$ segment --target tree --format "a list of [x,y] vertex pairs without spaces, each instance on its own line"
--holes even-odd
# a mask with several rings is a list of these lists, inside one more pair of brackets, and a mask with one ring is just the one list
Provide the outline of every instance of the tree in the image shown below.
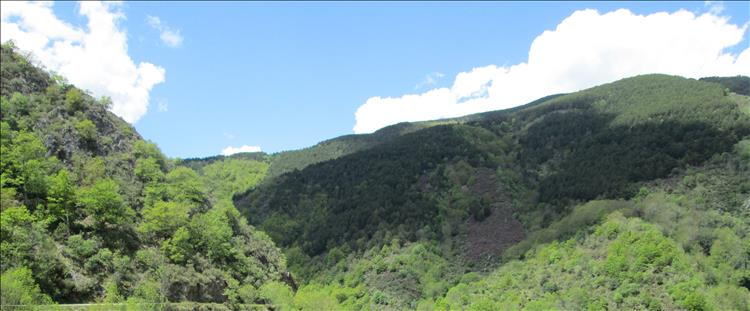
[[67,108],[69,112],[73,112],[80,111],[83,107],[83,92],[77,88],[73,87],[66,93],[65,98],[65,103]]
[[181,227],[176,230],[171,238],[163,242],[161,248],[162,250],[171,261],[177,263],[184,263],[187,258],[192,255],[193,249],[190,239],[190,231],[185,227]]
[[94,123],[89,119],[85,119],[76,123],[75,127],[77,132],[79,136],[87,145],[91,146],[96,142],[97,136],[97,129]]
[[102,157],[95,157],[89,158],[77,154],[73,156],[75,166],[77,166],[75,170],[77,177],[77,181],[82,185],[89,186],[105,178],[107,174],[106,166]]
[[192,169],[185,167],[178,167],[168,173],[166,177],[168,185],[168,193],[170,197],[177,201],[186,202],[192,202],[198,204],[204,204],[206,200],[205,188],[198,175]]
[[276,281],[265,283],[259,290],[259,294],[260,298],[271,304],[278,306],[280,310],[290,310],[293,302],[293,295],[291,290],[288,285]]
[[75,187],[72,182],[70,175],[67,170],[62,169],[56,175],[49,177],[49,190],[47,196],[47,208],[45,212],[45,216],[49,217],[51,221],[64,221],[69,228],[71,219],[75,210]]
[[294,303],[295,307],[304,310],[338,310],[342,309],[335,298],[322,287],[318,285],[308,285],[299,290],[294,297]]
[[176,229],[188,223],[189,219],[188,211],[191,209],[183,203],[175,202],[169,202],[159,201],[151,206],[147,206],[142,210],[143,221],[137,230],[147,236],[160,239],[169,237]]
[[233,233],[229,223],[229,219],[226,214],[222,209],[214,208],[205,213],[194,216],[190,224],[190,236],[194,239],[196,247],[205,251],[205,253],[211,260],[219,260],[228,256],[231,246],[230,241]]
[[148,184],[158,182],[163,180],[165,176],[161,169],[161,167],[158,162],[157,159],[148,157],[150,158],[142,158],[137,160],[134,172],[136,176],[142,183]]
[[40,138],[34,133],[20,132],[13,138],[12,142],[8,147],[7,153],[3,152],[3,164],[2,181],[3,185],[16,186],[23,196],[24,202],[30,206],[36,206],[40,200],[46,197],[47,185],[47,175],[53,171],[56,165],[54,158],[46,158],[47,149],[43,144]]
[[93,217],[95,227],[101,229],[111,226],[117,226],[132,222],[132,219],[135,215],[134,211],[126,205],[124,201],[118,192],[119,188],[117,184],[110,179],[105,179],[97,182],[92,186],[81,190],[79,194],[79,202],[87,216]]
[[4,209],[0,215],[0,267],[3,271],[9,266],[13,265],[24,259],[30,252],[34,245],[33,236],[35,232],[33,226],[36,219],[23,205],[19,207],[12,207]]
[[32,276],[32,272],[28,268],[22,267],[9,269],[0,276],[0,297],[3,305],[40,305],[53,303],[50,297],[42,293],[38,285]]
[[165,157],[160,151],[158,147],[153,143],[147,141],[141,140],[136,140],[133,145],[133,153],[137,159],[153,158],[156,159],[162,171],[167,171],[167,162]]

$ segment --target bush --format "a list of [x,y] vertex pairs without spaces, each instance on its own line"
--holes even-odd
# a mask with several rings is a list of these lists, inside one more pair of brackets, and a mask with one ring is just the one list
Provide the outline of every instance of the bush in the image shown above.
[[4,272],[0,277],[0,297],[3,305],[40,305],[53,303],[50,297],[42,293],[36,282],[32,276],[32,272],[28,268],[22,267],[17,267]]

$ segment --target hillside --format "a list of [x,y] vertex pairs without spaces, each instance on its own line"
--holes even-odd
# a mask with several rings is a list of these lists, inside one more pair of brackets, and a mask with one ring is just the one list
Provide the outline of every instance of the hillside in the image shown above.
[[168,159],[156,145],[143,139],[134,128],[108,111],[109,99],[98,99],[39,68],[9,44],[2,45],[0,120],[0,305],[93,303],[95,308],[190,310],[582,310],[750,310],[750,102],[748,77],[711,77],[698,80],[657,74],[629,78],[574,93],[551,95],[516,108],[448,119],[392,125],[370,134],[341,136],[305,149],[272,154],[252,153],[196,159]]
[[[2,81],[0,113],[1,147],[0,271],[2,275],[2,302],[3,306],[48,303],[108,303],[127,302],[145,308],[141,303],[161,302],[216,304],[213,308],[270,302],[264,290],[285,282],[294,283],[288,276],[284,257],[268,236],[249,225],[230,202],[235,191],[245,191],[259,181],[267,167],[232,162],[204,167],[201,175],[166,158],[153,143],[143,140],[131,126],[108,111],[109,99],[98,99],[33,65],[10,44],[2,44]],[[243,172],[232,179],[225,176],[234,171]]]
[[[520,258],[540,244],[564,240],[577,233],[592,230],[607,214],[622,209],[618,204],[601,208],[583,222],[559,224],[582,204],[592,200],[635,200],[649,192],[667,191],[664,185],[726,160],[735,164],[700,175],[714,179],[727,178],[742,186],[729,190],[722,184],[703,185],[708,190],[725,194],[707,207],[705,194],[690,192],[689,200],[705,201],[688,209],[708,208],[736,221],[736,238],[747,241],[747,223],[741,207],[749,196],[747,167],[741,160],[750,130],[749,97],[732,92],[744,83],[745,77],[700,81],[665,75],[637,76],[572,94],[553,96],[516,109],[436,122],[354,151],[283,174],[236,198],[235,203],[249,221],[268,233],[285,251],[290,267],[296,277],[319,291],[341,296],[337,301],[353,308],[416,308],[419,302],[440,300],[438,305],[445,306],[449,287],[475,279],[508,261]],[[689,254],[690,259],[708,255],[718,233],[707,233],[703,254]],[[715,279],[703,285],[732,284],[743,298],[741,283]],[[421,267],[417,255],[444,261],[428,260],[444,268]],[[658,300],[661,306],[679,306],[674,297]],[[616,301],[610,306],[627,309],[629,305]],[[591,247],[601,250],[609,246],[605,242]],[[416,248],[421,250],[416,254],[400,255]],[[687,252],[692,245],[681,245]],[[522,261],[531,268],[534,262]],[[706,232],[720,227],[711,225]],[[409,258],[386,264],[401,257]]]

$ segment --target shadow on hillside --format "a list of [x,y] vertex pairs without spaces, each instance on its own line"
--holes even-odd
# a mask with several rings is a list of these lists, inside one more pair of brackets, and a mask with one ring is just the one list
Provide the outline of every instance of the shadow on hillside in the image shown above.
[[552,112],[529,127],[525,135],[518,140],[523,148],[518,159],[528,171],[537,170],[544,165],[549,173],[539,176],[539,201],[563,207],[572,201],[586,201],[598,198],[629,198],[636,194],[638,182],[667,177],[674,169],[700,165],[714,155],[731,150],[741,134],[747,132],[747,127],[722,130],[707,122],[665,120],[660,118],[635,125],[611,125],[616,115],[597,113],[591,106],[579,105],[573,109]]

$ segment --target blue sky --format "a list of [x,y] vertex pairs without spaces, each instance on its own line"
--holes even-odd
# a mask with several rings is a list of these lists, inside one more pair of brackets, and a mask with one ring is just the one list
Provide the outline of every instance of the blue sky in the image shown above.
[[[155,83],[148,93],[150,106],[133,125],[146,138],[156,143],[170,157],[201,157],[219,154],[226,146],[257,145],[266,153],[302,148],[333,137],[352,133],[356,123],[355,114],[366,102],[375,108],[362,112],[361,118],[377,119],[379,114],[399,115],[401,107],[415,107],[404,94],[440,94],[430,90],[455,88],[456,75],[491,65],[494,71],[529,61],[530,45],[544,32],[553,30],[574,12],[592,8],[602,14],[624,8],[636,15],[647,15],[658,12],[674,13],[682,8],[698,16],[710,11],[729,20],[725,22],[741,28],[748,23],[750,10],[747,2],[708,3],[700,2],[471,2],[413,2],[407,3],[385,2],[348,3],[276,2],[126,2],[113,9],[125,16],[116,25],[127,34],[127,53],[135,63],[147,62],[164,69],[163,82]],[[54,3],[52,9],[57,18],[73,26],[84,28],[89,17],[79,14],[78,3]],[[721,46],[723,53],[736,56],[748,48],[747,30],[742,29],[740,43]],[[404,108],[403,120],[414,120],[460,113],[455,111],[437,114]],[[393,98],[393,109],[370,113],[387,97]],[[738,62],[708,72],[744,72]],[[388,123],[389,119],[373,121],[367,132]],[[602,77],[571,86],[578,88],[610,77]],[[166,31],[172,33],[172,41],[165,41],[159,36]]]

